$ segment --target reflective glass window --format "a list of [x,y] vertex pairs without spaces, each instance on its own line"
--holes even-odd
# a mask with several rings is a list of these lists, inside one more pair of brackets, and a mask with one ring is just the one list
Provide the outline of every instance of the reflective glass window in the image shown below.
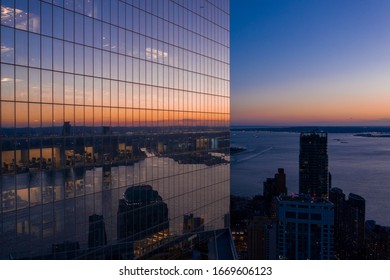
[[125,107],[126,105],[126,83],[124,82],[119,82],[118,95],[119,108],[120,107]]
[[132,63],[133,59],[130,57],[126,57],[126,81],[131,82],[133,81],[133,76],[132,71],[133,73],[133,67]]
[[60,39],[63,39],[64,35],[64,24],[63,26],[64,20],[64,13],[62,8],[54,6],[53,9],[53,19],[54,19],[52,24],[53,26],[53,37]]
[[102,48],[102,22],[98,20],[94,20],[93,22],[94,38],[94,47],[97,48]]
[[139,83],[140,79],[139,66],[139,59],[133,59],[132,62],[133,69],[132,74],[133,72],[132,78],[133,76],[133,82],[135,83]]
[[[10,102],[2,101],[1,103],[0,110],[1,108],[0,117],[1,128],[8,128],[6,129],[0,130],[1,135],[4,136],[13,136],[14,132],[13,129],[15,125],[15,104],[14,102]],[[6,168],[5,172],[8,173],[8,166],[4,166],[5,159],[4,158],[4,154],[3,156],[2,163],[4,168]],[[11,160],[7,160],[8,163],[13,161]],[[1,146],[1,141],[0,144]]]
[[110,78],[111,75],[110,70],[111,65],[110,60],[111,56],[109,52],[105,51],[103,51],[102,56],[102,74],[103,78]]
[[74,35],[75,33],[75,41],[76,43],[83,44],[84,42],[84,18],[82,15],[75,13],[75,22],[74,26],[75,30]]
[[111,111],[109,107],[103,107],[102,110],[102,126],[107,127],[111,126],[111,119],[110,112],[111,114],[110,110]]
[[18,101],[28,101],[28,69],[25,67],[15,67],[15,80],[17,81],[15,84],[15,100]]
[[81,45],[75,44],[75,73],[78,74],[83,74],[84,72],[84,47]]
[[[56,127],[63,127],[64,123],[64,110],[63,105],[54,105],[53,108],[53,126]],[[60,158],[57,159],[60,160]],[[58,156],[60,156],[59,154]]]
[[28,127],[28,103],[20,102],[16,102],[15,105],[15,118],[16,128],[24,128]]
[[[93,126],[93,107],[89,106],[85,106],[84,109],[85,122],[85,126]],[[87,153],[86,158],[87,156],[86,161],[88,163],[92,163],[93,161],[93,153],[92,149],[93,149],[92,145],[90,145],[91,153],[89,158]]]
[[65,61],[64,70],[66,72],[74,72],[74,58],[75,60],[74,51],[74,43],[64,42],[64,63]]
[[126,7],[127,5],[123,2],[119,1],[118,12],[118,23],[119,27],[124,28],[126,28]]
[[118,54],[114,53],[111,53],[111,67],[110,69],[111,79],[118,79]]
[[126,33],[125,29],[119,28],[118,39],[118,52],[121,54],[126,54]]
[[14,30],[10,28],[1,26],[1,31],[1,61],[3,62],[10,63],[14,63],[15,44],[14,37]]
[[115,25],[118,25],[118,1],[111,1],[111,20],[110,22]]
[[93,74],[93,49],[89,47],[84,47],[84,71],[85,75],[89,75],[92,76]]
[[102,0],[94,0],[93,2],[94,10],[93,8],[94,14],[94,18],[99,19],[101,20],[102,18]]
[[41,39],[40,35],[31,33],[29,35],[29,45],[28,43],[29,49],[29,66],[36,67],[40,67],[41,65]]
[[28,26],[28,2],[24,0],[16,0],[15,3],[15,28],[21,29],[23,30],[27,30]]
[[79,126],[84,126],[84,106],[75,106],[75,125],[81,127]]
[[29,101],[32,102],[40,102],[41,100],[41,85],[40,83],[41,79],[40,75],[41,73],[39,69],[37,69],[29,68]]
[[15,4],[13,0],[3,0],[1,4],[1,23],[2,25],[6,25],[12,27],[14,27],[15,8]]
[[119,80],[124,81],[126,80],[126,57],[121,55],[119,55],[118,66],[118,68]]
[[84,3],[84,14],[89,17],[92,17],[93,15],[93,1],[91,0],[85,0]]
[[74,4],[75,6],[74,8],[76,12],[83,14],[84,12],[84,0],[74,0]]
[[64,13],[64,39],[70,41],[74,41],[74,28],[75,30],[74,23],[74,13],[71,11],[65,10]]
[[43,70],[41,72],[42,84],[41,89],[42,87],[42,102],[44,102],[51,103],[53,99],[53,82],[52,84],[53,79],[52,75],[53,75],[51,71],[47,71]]
[[109,51],[111,47],[111,41],[110,43],[111,37],[110,32],[111,30],[110,25],[106,23],[103,23],[102,28],[102,48]]
[[53,23],[52,12],[52,5],[46,3],[42,3],[41,6],[41,33],[48,36],[52,36]]
[[110,80],[104,79],[103,78],[102,91],[102,104],[105,106],[110,106],[111,99],[110,88],[111,90]]
[[1,100],[14,100],[14,85],[15,81],[14,72],[14,66],[3,64],[1,64]]
[[135,8],[133,8],[133,18],[132,16],[133,22],[133,29],[134,31],[139,33],[140,29],[140,17],[139,13],[140,13],[139,9]]
[[77,75],[75,75],[75,104],[80,105],[84,105],[84,80],[83,76]]
[[[93,123],[95,128],[101,128],[102,126],[103,121],[102,118],[102,107],[93,107]],[[98,154],[98,156],[96,160],[98,161],[102,160],[102,156],[100,153],[100,158]],[[99,150],[99,145],[96,146],[97,150]],[[98,132],[100,130],[94,130]],[[99,139],[94,139],[97,140]]]
[[53,43],[52,38],[46,37],[47,36],[42,36],[41,42],[42,46],[42,50],[41,51],[46,55],[43,55],[41,59],[42,63],[42,68],[48,69],[52,69],[53,65]]
[[26,65],[27,67],[28,63],[28,33],[24,31],[20,30],[15,30],[15,64]]
[[57,5],[61,7],[65,6],[64,5],[64,0],[53,0],[53,4]]
[[133,96],[132,91],[133,93],[133,85],[130,83],[126,83],[126,107],[128,108],[132,108],[133,106]]
[[63,53],[64,53],[63,48],[63,41],[55,39],[53,41],[53,69],[59,71],[63,71],[64,60]]
[[126,55],[131,56],[133,56],[133,33],[130,31],[126,31]]
[[28,1],[29,5],[29,12],[28,17],[29,27],[29,31],[37,33],[41,32],[40,31],[40,23],[41,19],[40,10],[41,12],[40,1],[38,0],[30,0]]
[[94,86],[93,90],[94,96],[94,105],[97,106],[101,106],[102,104],[102,80],[100,79],[95,78],[94,81]]
[[94,76],[101,77],[102,75],[102,51],[97,49],[94,49],[94,58],[93,62],[94,70]]
[[64,7],[71,10],[74,10],[74,0],[64,0]]
[[36,136],[41,135],[40,130],[38,130],[41,126],[41,104],[37,103],[29,103],[29,122],[30,134]]
[[64,77],[64,103],[67,104],[74,104],[74,75],[72,74],[65,74]]
[[[146,14],[143,10],[139,10],[139,33],[143,35],[147,35],[146,32]],[[142,2],[144,2],[143,0]]]
[[53,75],[53,102],[56,103],[61,103],[61,105],[64,101],[64,80],[63,75],[62,73],[54,72]]
[[93,105],[93,78],[91,77],[85,77],[84,80],[84,101],[85,105]]
[[102,9],[102,17],[103,21],[108,22],[110,22],[111,8],[111,4],[110,6],[111,1],[109,0],[110,1],[103,0],[102,3],[103,4]]
[[85,22],[84,23],[84,41],[85,45],[93,47],[93,19],[88,17],[84,17]]
[[65,122],[69,122],[71,126],[73,126],[75,125],[74,118],[74,106],[72,105],[65,105],[64,108],[64,120]]
[[119,103],[118,96],[118,82],[116,81],[111,81],[111,92],[110,90],[111,98],[111,106],[116,107],[118,107],[118,101]]

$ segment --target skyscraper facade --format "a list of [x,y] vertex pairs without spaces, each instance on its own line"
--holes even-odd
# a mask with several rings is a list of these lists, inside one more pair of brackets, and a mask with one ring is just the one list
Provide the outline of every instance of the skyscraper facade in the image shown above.
[[304,194],[308,194],[314,196],[328,197],[329,191],[329,176],[328,165],[327,142],[327,133],[323,132],[311,132],[309,133],[301,133],[300,138],[299,170],[299,193]]
[[293,196],[282,196],[278,197],[277,211],[278,229],[277,245],[278,255],[280,259],[293,259],[297,260],[314,259],[320,260],[333,259],[334,255],[334,204],[323,198],[315,198],[308,195],[297,195]]
[[364,252],[365,240],[365,199],[357,194],[350,193],[348,196],[348,200],[345,199],[345,195],[341,189],[337,188],[332,188],[330,191],[330,200],[335,206],[335,228],[334,232],[335,242],[335,249],[336,257],[340,259],[363,259],[366,257]]
[[[0,258],[66,258],[187,258],[195,243],[205,242],[229,225],[229,122],[230,118],[229,65],[229,0],[186,1],[176,0],[145,1],[141,0],[1,0],[1,23],[0,164]],[[191,226],[187,225],[189,217],[193,217]]]

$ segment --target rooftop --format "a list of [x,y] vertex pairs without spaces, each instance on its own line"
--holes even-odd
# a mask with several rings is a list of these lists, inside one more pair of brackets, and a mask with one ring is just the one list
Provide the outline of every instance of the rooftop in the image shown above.
[[290,195],[286,195],[280,196],[278,197],[278,201],[290,201],[306,203],[331,203],[328,199],[321,197],[312,196],[307,194],[294,194]]

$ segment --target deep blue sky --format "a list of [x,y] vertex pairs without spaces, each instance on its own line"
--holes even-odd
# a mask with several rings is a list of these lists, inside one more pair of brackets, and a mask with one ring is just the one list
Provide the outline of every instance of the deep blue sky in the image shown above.
[[390,1],[385,0],[254,0],[231,0],[231,92],[232,124],[263,124],[365,124],[390,125]]

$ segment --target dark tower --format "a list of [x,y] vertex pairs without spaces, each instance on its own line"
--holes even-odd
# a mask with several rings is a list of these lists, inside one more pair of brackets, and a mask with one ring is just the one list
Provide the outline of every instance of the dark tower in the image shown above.
[[328,166],[327,143],[327,133],[323,132],[312,132],[308,133],[301,133],[300,138],[299,172],[299,192],[305,194],[316,196],[327,197],[329,192],[329,177]]
[[88,243],[88,247],[91,248],[107,245],[107,237],[106,233],[104,220],[102,215],[92,214],[94,215],[89,216],[89,226]]
[[345,195],[341,189],[337,188],[331,188],[329,195],[329,200],[334,204],[335,214],[334,225],[335,223],[334,231],[335,253],[336,259],[345,259],[349,260],[356,259],[363,259],[365,256],[364,250],[365,242],[365,199],[357,194],[350,193],[347,201]]
[[362,259],[364,256],[364,249],[365,227],[365,199],[357,194],[350,193],[349,196],[347,211],[346,215],[347,219],[346,223],[348,227],[347,230],[347,236],[349,237],[347,241],[348,246],[351,252],[349,259]]

